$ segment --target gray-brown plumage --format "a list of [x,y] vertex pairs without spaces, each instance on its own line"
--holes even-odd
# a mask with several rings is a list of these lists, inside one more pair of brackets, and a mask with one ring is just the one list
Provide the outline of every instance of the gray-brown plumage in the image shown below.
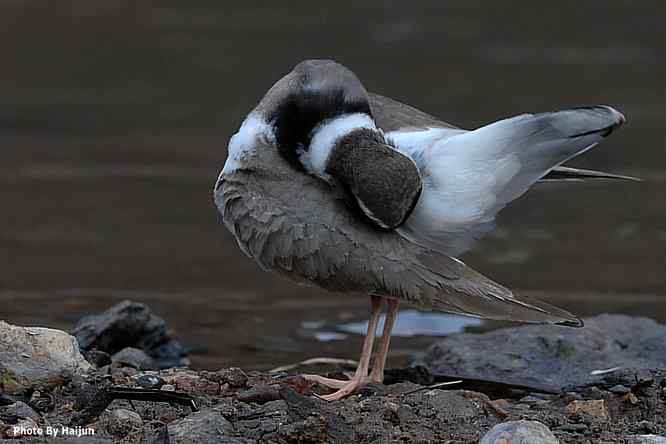
[[368,96],[373,116],[378,125],[383,131],[388,132],[399,130],[437,128],[446,128],[457,129],[457,127],[413,107],[402,103],[388,97],[373,93],[369,93]]
[[[490,319],[582,326],[582,322],[572,314],[542,302],[519,297],[446,253],[449,247],[459,252],[467,248],[483,227],[490,227],[495,213],[539,179],[583,178],[614,175],[560,167],[562,161],[595,145],[625,120],[619,112],[605,105],[558,112],[519,116],[472,131],[462,130],[390,98],[368,93],[352,71],[332,61],[303,61],[269,90],[229,143],[228,158],[216,184],[214,198],[227,228],[233,233],[241,249],[265,270],[272,270],[298,282],[314,284],[331,291],[372,294],[372,314],[357,371],[351,380],[342,382],[309,374],[310,379],[340,389],[326,398],[339,400],[370,380],[381,383],[392,326],[400,300],[418,307]],[[368,377],[369,358],[382,299],[388,303],[388,314],[374,369]]]
[[[226,226],[235,236],[241,249],[260,264],[262,268],[276,271],[296,281],[315,284],[332,291],[355,292],[394,297],[421,307],[493,319],[529,322],[547,322],[580,325],[580,320],[565,311],[541,302],[518,300],[511,291],[474,271],[458,260],[409,242],[394,231],[379,230],[366,222],[358,213],[350,211],[343,189],[333,187],[316,177],[297,171],[280,154],[274,140],[258,135],[251,152],[245,153],[240,168],[220,175],[215,194],[215,201]],[[272,116],[300,76],[297,70],[302,64],[273,86],[254,111],[257,115]],[[336,65],[326,67],[329,73],[334,71]]]

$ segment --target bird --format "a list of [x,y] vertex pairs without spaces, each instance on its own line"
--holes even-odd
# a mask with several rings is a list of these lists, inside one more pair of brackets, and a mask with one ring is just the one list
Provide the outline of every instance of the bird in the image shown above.
[[[302,375],[307,379],[335,390],[322,398],[331,401],[343,399],[370,383],[382,383],[393,325],[401,302],[424,309],[489,319],[581,327],[582,320],[565,310],[514,292],[469,267],[457,257],[470,250],[476,241],[493,229],[497,213],[539,181],[600,179],[636,179],[628,176],[563,166],[566,161],[596,146],[626,121],[622,113],[607,105],[585,106],[560,111],[518,115],[468,131],[388,97],[368,92],[354,72],[333,60],[310,59],[301,62],[269,89],[229,141],[227,158],[214,186],[214,201],[224,224],[235,238],[240,249],[264,270],[271,270],[297,282],[314,285],[332,292],[354,293],[370,298],[370,318],[356,372],[346,381],[315,375]],[[383,304],[388,308],[371,370],[370,361]]]

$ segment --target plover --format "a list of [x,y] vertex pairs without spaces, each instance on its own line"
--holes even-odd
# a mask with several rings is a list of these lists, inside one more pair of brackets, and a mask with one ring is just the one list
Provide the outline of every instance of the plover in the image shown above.
[[[608,106],[591,106],[537,114],[524,114],[469,131],[454,126],[390,98],[368,93],[356,75],[344,66],[329,60],[306,60],[280,79],[251,111],[229,143],[227,160],[215,185],[214,199],[227,228],[233,233],[241,250],[266,270],[273,270],[297,281],[313,284],[334,292],[353,292],[371,296],[371,315],[358,367],[352,379],[342,381],[309,374],[305,377],[338,390],[323,398],[333,401],[353,393],[368,382],[382,383],[391,332],[400,301],[422,308],[489,319],[582,326],[581,320],[567,311],[516,294],[465,265],[457,257],[471,248],[474,242],[491,229],[496,215],[503,207],[526,192],[534,183],[544,180],[577,180],[600,177],[626,179],[630,177],[560,166],[566,161],[597,145],[624,122],[623,114]],[[389,307],[372,370],[368,366],[383,302]]]

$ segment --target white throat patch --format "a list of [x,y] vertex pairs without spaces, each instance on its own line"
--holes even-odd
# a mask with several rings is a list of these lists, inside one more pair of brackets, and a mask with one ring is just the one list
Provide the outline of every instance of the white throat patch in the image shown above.
[[313,134],[308,152],[301,146],[297,152],[301,163],[308,172],[327,180],[330,177],[325,172],[328,161],[332,151],[336,144],[337,140],[355,130],[363,128],[377,130],[374,120],[369,115],[362,113],[354,113],[345,115],[332,119],[323,122],[313,130]]
[[246,118],[243,122],[237,133],[232,136],[228,145],[228,156],[221,174],[224,173],[230,173],[240,168],[243,158],[254,152],[258,140],[261,136],[270,142],[274,142],[275,138],[273,127],[263,120],[261,116],[251,113]]

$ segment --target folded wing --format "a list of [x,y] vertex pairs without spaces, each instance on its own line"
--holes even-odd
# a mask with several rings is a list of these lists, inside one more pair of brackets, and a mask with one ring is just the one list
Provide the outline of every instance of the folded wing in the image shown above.
[[420,128],[406,126],[404,119],[396,124],[390,120],[378,121],[378,125],[398,129],[387,132],[387,137],[394,142],[396,147],[414,159],[422,173],[424,186],[423,192],[411,216],[399,230],[403,236],[417,243],[456,257],[468,250],[476,240],[493,228],[495,215],[508,203],[524,194],[533,184],[542,179],[552,180],[575,179],[595,177],[619,177],[611,174],[561,167],[565,161],[593,147],[624,122],[624,116],[609,106],[591,106],[563,111],[537,114],[526,114],[496,122],[473,131],[468,131],[444,126]]

